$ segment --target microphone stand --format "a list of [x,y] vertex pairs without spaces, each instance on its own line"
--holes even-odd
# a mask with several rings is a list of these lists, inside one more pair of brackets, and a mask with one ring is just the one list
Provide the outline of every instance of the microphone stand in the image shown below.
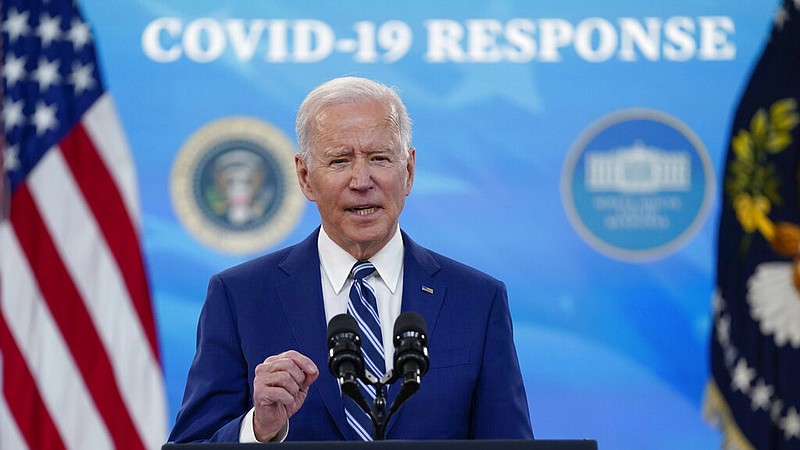
[[387,413],[386,405],[387,407],[386,387],[398,379],[399,375],[392,369],[387,372],[380,380],[371,373],[365,370],[363,381],[368,384],[373,386],[376,391],[376,397],[371,408],[365,400],[358,389],[352,390],[343,390],[344,393],[354,399],[359,406],[369,415],[373,424],[375,430],[374,435],[374,440],[385,440],[385,430],[390,418],[409,397],[414,392],[401,392],[392,404]]
[[[375,431],[374,440],[385,440],[385,429],[391,414],[387,415],[386,412],[386,386],[387,382],[384,381],[386,375],[380,380],[374,384],[376,391],[376,397],[373,406],[373,410],[369,413],[372,419]],[[392,371],[390,371],[387,375],[390,375]]]
[[[400,314],[395,324],[394,337],[395,346],[400,355],[395,355],[395,369],[391,369],[379,379],[365,368],[360,356],[360,340],[355,319],[345,313],[334,317],[328,325],[329,368],[338,380],[343,394],[351,398],[370,418],[374,428],[374,440],[384,440],[386,427],[389,420],[402,404],[419,389],[421,379],[428,367],[426,328],[423,317],[416,313],[408,312]],[[387,412],[387,386],[402,377],[400,391]],[[358,385],[358,379],[367,385],[373,386],[376,393],[373,405],[369,406]],[[404,373],[395,372],[398,364],[404,368]],[[410,367],[408,363],[416,364]]]

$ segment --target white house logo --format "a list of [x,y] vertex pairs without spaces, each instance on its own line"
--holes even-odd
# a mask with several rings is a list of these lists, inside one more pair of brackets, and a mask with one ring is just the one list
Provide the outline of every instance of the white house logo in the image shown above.
[[713,168],[703,144],[688,127],[674,118],[658,111],[639,109],[632,109],[606,116],[588,128],[578,139],[570,151],[562,173],[561,185],[562,199],[570,221],[582,238],[595,249],[614,258],[629,261],[648,261],[665,256],[678,248],[694,235],[706,218],[714,195],[715,185]]
[[588,190],[595,192],[608,192],[639,193],[663,191],[688,191],[691,185],[691,163],[690,158],[686,153],[677,151],[673,152],[663,151],[653,148],[644,146],[641,141],[636,141],[631,147],[621,147],[611,152],[587,152],[586,159],[585,183]]
[[258,251],[268,247],[287,235],[299,220],[305,203],[296,181],[293,161],[294,147],[286,135],[267,123],[252,118],[232,117],[211,123],[194,133],[183,145],[173,165],[171,180],[171,191],[173,204],[179,218],[188,231],[199,240],[212,248],[231,253],[248,253]]

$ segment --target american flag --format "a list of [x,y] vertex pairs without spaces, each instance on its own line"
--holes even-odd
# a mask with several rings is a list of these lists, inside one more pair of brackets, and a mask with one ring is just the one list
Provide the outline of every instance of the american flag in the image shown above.
[[2,0],[2,106],[4,186],[4,216],[0,220],[0,449],[111,449],[158,448],[165,440],[167,427],[163,377],[149,290],[139,243],[139,215],[134,165],[111,98],[103,89],[91,34],[75,3],[68,0]]

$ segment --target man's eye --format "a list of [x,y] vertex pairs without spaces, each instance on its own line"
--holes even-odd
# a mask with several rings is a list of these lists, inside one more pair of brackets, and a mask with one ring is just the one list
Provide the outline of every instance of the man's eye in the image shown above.
[[338,165],[345,164],[348,162],[347,159],[341,158],[339,159],[335,159],[331,160],[330,164],[333,165]]

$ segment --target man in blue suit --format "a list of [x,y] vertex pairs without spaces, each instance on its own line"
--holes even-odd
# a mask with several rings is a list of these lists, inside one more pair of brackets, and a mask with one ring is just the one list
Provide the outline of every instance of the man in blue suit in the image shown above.
[[[377,270],[365,279],[374,294],[387,371],[393,366],[392,327],[400,312],[413,311],[422,315],[427,325],[430,366],[418,390],[389,421],[386,428],[387,439],[533,439],[526,396],[517,358],[505,285],[488,275],[419,246],[399,228],[398,219],[414,182],[415,150],[411,145],[411,124],[404,105],[393,89],[364,78],[345,77],[326,82],[308,95],[299,109],[297,120],[299,151],[295,158],[298,179],[304,195],[318,206],[322,224],[307,239],[293,246],[252,260],[212,276],[198,326],[197,352],[189,372],[184,399],[170,437],[171,442],[210,441],[354,440],[367,437],[354,431],[355,421],[348,413],[336,378],[327,370],[326,324],[336,315],[348,311],[348,292],[354,281],[350,271],[356,262],[369,260]],[[398,395],[397,382],[388,389],[388,404]]]

